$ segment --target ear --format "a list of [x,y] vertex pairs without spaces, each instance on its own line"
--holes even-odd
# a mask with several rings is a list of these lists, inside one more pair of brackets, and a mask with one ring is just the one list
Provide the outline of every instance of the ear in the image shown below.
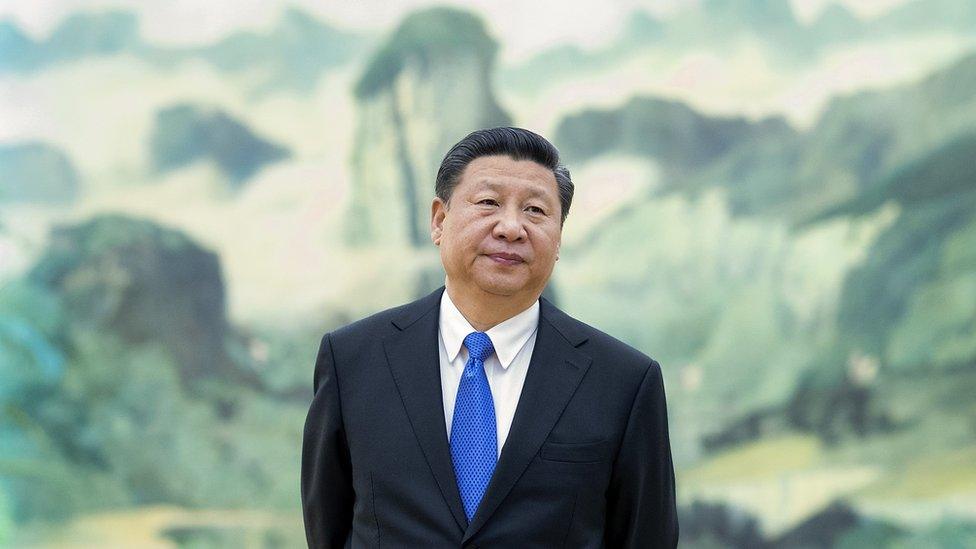
[[431,209],[431,241],[439,247],[443,230],[443,224],[447,211],[447,204],[438,197],[435,197],[432,202]]

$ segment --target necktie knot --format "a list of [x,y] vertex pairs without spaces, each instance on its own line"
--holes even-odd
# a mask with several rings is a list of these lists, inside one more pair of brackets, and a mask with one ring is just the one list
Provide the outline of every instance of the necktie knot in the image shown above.
[[464,344],[469,352],[469,357],[483,363],[494,351],[493,345],[489,336],[483,332],[472,332],[465,337]]

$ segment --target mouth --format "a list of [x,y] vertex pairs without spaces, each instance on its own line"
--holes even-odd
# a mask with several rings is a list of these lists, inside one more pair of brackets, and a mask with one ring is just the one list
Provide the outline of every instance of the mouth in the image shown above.
[[493,254],[487,254],[487,257],[498,263],[505,265],[514,265],[525,262],[523,258],[517,254],[501,253],[497,253]]

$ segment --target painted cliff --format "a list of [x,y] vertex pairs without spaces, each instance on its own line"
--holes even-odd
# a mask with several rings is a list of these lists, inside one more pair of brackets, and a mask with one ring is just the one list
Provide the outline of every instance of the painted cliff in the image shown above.
[[420,248],[428,243],[430,207],[437,168],[448,148],[469,132],[479,128],[510,124],[510,118],[497,103],[490,84],[498,44],[487,32],[482,20],[467,12],[449,8],[435,8],[414,13],[405,18],[373,55],[356,85],[357,121],[352,157],[353,187],[346,231],[347,242],[354,245],[392,244]]

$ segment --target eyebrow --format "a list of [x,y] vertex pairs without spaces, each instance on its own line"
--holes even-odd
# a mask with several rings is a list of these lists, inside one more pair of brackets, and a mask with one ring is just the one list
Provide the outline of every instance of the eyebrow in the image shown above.
[[[496,191],[505,186],[504,184],[498,183],[488,179],[483,179],[481,182],[484,186],[492,190]],[[537,187],[533,185],[528,192],[531,197],[537,197],[546,200],[549,198],[544,192]]]

